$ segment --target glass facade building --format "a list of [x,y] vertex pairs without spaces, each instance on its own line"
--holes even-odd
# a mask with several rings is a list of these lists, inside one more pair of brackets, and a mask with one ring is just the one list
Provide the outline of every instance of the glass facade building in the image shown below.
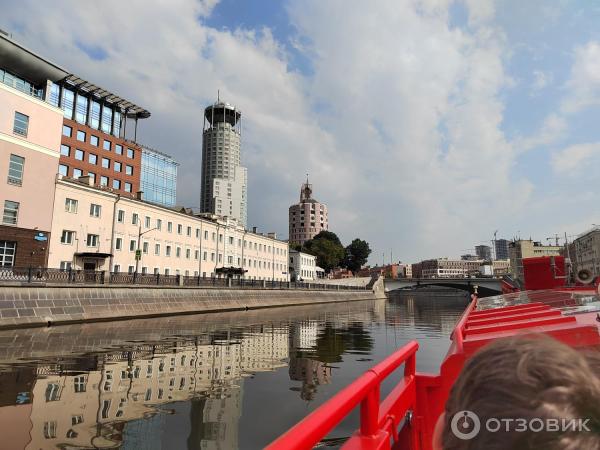
[[179,164],[168,155],[146,147],[142,147],[141,176],[141,181],[140,190],[143,191],[143,199],[147,201],[169,207],[176,206],[177,168]]

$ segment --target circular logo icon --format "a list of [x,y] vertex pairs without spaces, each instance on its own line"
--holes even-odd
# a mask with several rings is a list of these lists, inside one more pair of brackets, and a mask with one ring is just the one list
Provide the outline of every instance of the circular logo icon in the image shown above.
[[469,440],[474,438],[479,433],[481,426],[479,418],[474,412],[465,410],[457,412],[453,417],[451,423],[451,430],[456,437],[462,440]]

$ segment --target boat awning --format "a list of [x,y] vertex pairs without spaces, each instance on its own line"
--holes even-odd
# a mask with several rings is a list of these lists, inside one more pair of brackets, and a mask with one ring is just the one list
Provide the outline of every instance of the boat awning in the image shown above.
[[79,252],[74,254],[74,255],[78,257],[89,258],[105,258],[114,256],[110,253],[92,252]]
[[240,267],[236,267],[230,266],[232,267],[223,267],[217,268],[215,272],[218,274],[237,275],[242,275],[248,271]]

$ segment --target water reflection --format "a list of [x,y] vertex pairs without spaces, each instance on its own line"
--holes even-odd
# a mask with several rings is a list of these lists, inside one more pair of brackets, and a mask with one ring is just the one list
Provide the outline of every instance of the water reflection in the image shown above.
[[[59,448],[193,448],[211,449],[260,448],[370,366],[372,359],[380,359],[406,340],[420,336],[441,338],[448,333],[465,304],[462,297],[444,301],[407,295],[387,301],[359,302],[315,308],[301,307],[255,312],[221,314],[67,326],[45,329],[0,331],[0,423],[3,434],[0,448],[21,449]],[[402,342],[390,341],[386,334],[392,330],[400,331]]]

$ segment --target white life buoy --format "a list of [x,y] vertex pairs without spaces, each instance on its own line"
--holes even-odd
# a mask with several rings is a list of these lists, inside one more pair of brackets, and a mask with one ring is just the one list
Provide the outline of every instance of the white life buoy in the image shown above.
[[586,285],[592,283],[594,279],[594,277],[591,271],[587,269],[582,269],[577,272],[577,273],[575,278],[578,283]]

